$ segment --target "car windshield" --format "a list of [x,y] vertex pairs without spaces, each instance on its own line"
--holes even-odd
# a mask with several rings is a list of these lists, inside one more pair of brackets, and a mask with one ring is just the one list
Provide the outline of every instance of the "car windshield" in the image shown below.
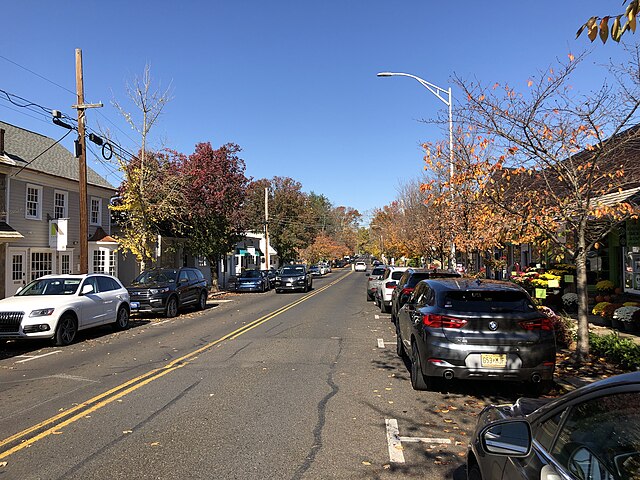
[[256,270],[247,270],[240,276],[243,278],[260,278],[261,276],[260,272]]
[[167,283],[171,283],[176,281],[177,275],[177,270],[150,270],[141,273],[131,284],[146,284]]
[[29,283],[26,287],[15,295],[19,296],[58,295],[72,295],[76,293],[81,282],[81,279],[53,278],[48,279],[39,279]]
[[450,291],[445,294],[443,304],[444,308],[451,309],[458,311],[473,312],[495,313],[500,312],[527,312],[536,311],[535,307],[529,299],[524,293],[515,291]]
[[378,275],[383,275],[385,270],[383,266],[383,268],[375,267],[377,268],[374,268],[371,274],[371,275],[375,275],[380,276]]
[[300,266],[296,266],[296,267],[291,266],[289,267],[283,267],[281,271],[282,275],[303,275],[304,273],[304,267]]

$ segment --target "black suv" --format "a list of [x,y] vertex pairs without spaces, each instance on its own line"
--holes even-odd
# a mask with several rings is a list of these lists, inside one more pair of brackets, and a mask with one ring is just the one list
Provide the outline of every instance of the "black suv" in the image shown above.
[[399,309],[406,303],[418,282],[425,279],[432,278],[439,278],[462,277],[459,273],[447,270],[408,268],[404,273],[398,282],[396,288],[392,291],[391,306],[391,321],[395,323]]
[[396,324],[397,339],[397,351],[400,356],[408,355],[411,365],[410,372],[412,387],[417,390],[426,390],[438,379],[483,379],[527,382],[535,394],[553,379],[556,351],[553,321],[537,309],[528,293],[514,283],[491,280],[455,279],[423,279],[417,285],[410,298],[398,312]]
[[131,309],[132,313],[141,312],[162,312],[167,317],[175,317],[179,309],[186,306],[194,306],[201,310],[205,308],[208,295],[208,285],[202,273],[198,269],[184,267],[179,269],[173,268],[158,268],[146,270],[138,275],[127,288],[129,292]]

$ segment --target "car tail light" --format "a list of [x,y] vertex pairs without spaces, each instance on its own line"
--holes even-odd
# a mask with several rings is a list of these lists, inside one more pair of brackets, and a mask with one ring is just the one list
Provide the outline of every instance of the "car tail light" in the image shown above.
[[542,318],[538,319],[523,321],[519,322],[519,324],[523,329],[531,331],[540,330],[547,331],[551,331],[554,329],[552,320],[548,318]]
[[395,282],[388,282],[385,284],[385,288],[390,289],[395,289],[397,285]]
[[467,324],[467,320],[447,316],[430,314],[425,314],[427,315],[423,315],[423,325],[428,327],[435,328],[461,328]]
[[402,289],[401,294],[404,295],[408,295],[412,293],[414,289],[413,287],[406,287]]

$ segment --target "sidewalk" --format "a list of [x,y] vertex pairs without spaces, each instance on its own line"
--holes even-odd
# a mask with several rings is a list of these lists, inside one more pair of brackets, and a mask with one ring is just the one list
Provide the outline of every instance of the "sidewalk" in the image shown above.
[[[573,390],[582,386],[604,378],[624,372],[618,370],[613,366],[607,365],[603,362],[581,366],[581,368],[573,368],[566,359],[557,363],[555,382],[559,386],[566,391]],[[622,332],[607,326],[600,316],[589,314],[589,330],[594,333],[600,335],[607,335],[615,332],[620,338],[629,339],[640,346],[640,336],[632,333]],[[558,356],[565,356],[568,352],[561,352]],[[576,315],[571,315],[574,320],[576,320]]]

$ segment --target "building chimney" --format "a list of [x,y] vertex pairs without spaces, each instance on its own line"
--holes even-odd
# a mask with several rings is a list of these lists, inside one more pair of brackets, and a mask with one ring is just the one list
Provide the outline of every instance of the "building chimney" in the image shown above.
[[0,128],[0,156],[4,155],[5,153],[5,130]]

